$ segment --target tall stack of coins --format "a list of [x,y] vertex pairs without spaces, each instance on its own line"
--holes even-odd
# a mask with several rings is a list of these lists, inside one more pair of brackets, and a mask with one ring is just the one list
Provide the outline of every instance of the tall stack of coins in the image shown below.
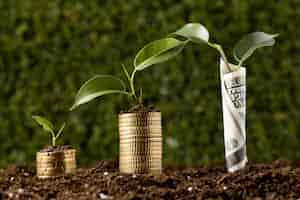
[[76,169],[76,150],[72,149],[68,149],[68,150],[61,151],[45,152],[43,151],[37,152],[36,156],[37,164],[37,174],[38,178],[47,178],[54,177],[62,175],[66,173],[74,173]]
[[120,172],[125,173],[148,173],[157,174],[161,173],[162,169],[162,139],[161,116],[161,112],[136,112],[134,113],[125,113],[119,114],[119,123],[120,145],[119,164]]

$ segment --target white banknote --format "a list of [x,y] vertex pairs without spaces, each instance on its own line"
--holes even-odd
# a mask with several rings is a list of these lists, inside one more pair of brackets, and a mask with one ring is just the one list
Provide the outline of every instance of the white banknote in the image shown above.
[[220,66],[221,88],[222,100],[224,133],[225,155],[227,168],[229,172],[233,172],[244,168],[247,162],[246,145],[246,70],[244,67],[240,67],[237,71],[231,72],[226,72],[225,64],[221,58],[220,61]]

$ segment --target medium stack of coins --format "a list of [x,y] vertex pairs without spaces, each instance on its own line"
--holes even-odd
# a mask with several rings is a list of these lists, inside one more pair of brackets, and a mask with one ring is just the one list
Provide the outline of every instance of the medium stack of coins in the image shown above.
[[76,170],[76,150],[72,149],[69,149],[61,151],[45,152],[37,152],[36,156],[37,164],[37,174],[38,178],[47,178],[54,177],[62,175],[66,173],[74,173]]
[[161,173],[162,169],[162,140],[161,117],[161,112],[137,112],[135,113],[125,113],[119,114],[119,123],[120,145],[119,164],[120,172],[125,173],[148,173],[157,174]]

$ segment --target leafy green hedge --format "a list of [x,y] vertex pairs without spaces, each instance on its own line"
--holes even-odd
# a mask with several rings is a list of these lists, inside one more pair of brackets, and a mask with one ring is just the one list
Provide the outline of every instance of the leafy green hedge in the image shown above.
[[[204,24],[212,34],[212,39],[222,44],[227,52],[243,34],[258,30],[273,33],[277,32],[281,34],[275,47],[258,51],[247,63],[248,70],[247,85],[247,147],[250,160],[300,159],[299,145],[300,141],[300,51],[298,9],[300,2],[295,0],[266,3],[262,0],[250,1],[231,1],[217,0],[213,3],[209,0],[184,0],[179,2],[174,0],[130,1],[110,1],[92,0],[86,1],[64,0],[43,1],[29,0],[0,1],[0,141],[0,166],[5,166],[10,163],[29,164],[35,159],[35,152],[48,143],[50,137],[30,119],[32,114],[44,115],[59,124],[66,118],[69,122],[61,142],[71,144],[80,151],[79,160],[81,164],[89,164],[102,159],[117,159],[118,149],[117,112],[129,106],[125,98],[120,96],[110,96],[83,106],[70,114],[67,111],[73,102],[74,95],[82,83],[97,73],[121,74],[121,62],[129,66],[132,62],[132,57],[144,45],[152,40],[161,38],[188,22],[199,22]],[[164,163],[196,165],[224,159],[223,134],[218,63],[218,54],[204,45],[190,45],[175,60],[153,67],[137,75],[137,84],[143,87],[145,98],[163,112],[164,156]]]

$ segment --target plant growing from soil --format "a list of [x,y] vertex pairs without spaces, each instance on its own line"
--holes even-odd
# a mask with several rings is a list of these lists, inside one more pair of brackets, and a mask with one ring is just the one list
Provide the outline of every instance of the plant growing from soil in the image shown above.
[[117,77],[110,75],[96,75],[85,83],[83,85],[79,90],[75,98],[75,102],[71,109],[72,110],[80,105],[88,102],[96,98],[109,94],[124,94],[130,97],[137,105],[130,109],[128,113],[122,113],[118,114],[119,122],[120,149],[119,154],[119,171],[125,173],[145,173],[160,174],[162,170],[162,141],[161,118],[161,113],[148,108],[143,105],[142,88],[137,96],[134,81],[136,73],[156,64],[164,62],[173,58],[183,49],[187,42],[185,41],[181,41],[175,38],[164,38],[164,39],[153,41],[143,47],[137,54],[134,59],[133,65],[134,67],[131,73],[129,73],[123,64],[122,68],[127,80],[126,83]]
[[45,131],[49,133],[52,139],[52,146],[47,147],[41,150],[36,153],[36,174],[38,178],[49,178],[61,175],[66,173],[67,174],[74,173],[76,170],[76,150],[71,148],[70,146],[57,146],[56,141],[61,136],[66,124],[65,121],[60,127],[56,133],[55,131],[55,127],[50,121],[43,117],[39,116],[31,116],[38,124],[42,126]]
[[279,34],[269,34],[262,32],[255,32],[245,35],[235,46],[233,50],[233,55],[238,64],[233,64],[229,63],[226,55],[221,45],[209,41],[209,32],[204,26],[198,23],[191,23],[185,25],[170,35],[176,38],[181,38],[183,41],[195,43],[204,43],[218,51],[220,55],[220,73],[222,98],[224,129],[225,153],[227,168],[230,173],[244,168],[247,162],[246,147],[246,130],[245,126],[246,110],[245,104],[246,102],[246,71],[244,67],[241,67],[246,60],[253,54],[256,49],[267,46],[271,46],[275,44],[275,39]]
[[186,45],[187,41],[181,41],[175,38],[165,38],[151,42],[143,47],[136,55],[133,63],[134,67],[131,73],[129,73],[124,64],[122,68],[127,80],[126,82],[115,76],[109,75],[97,75],[85,82],[79,90],[75,98],[75,102],[71,108],[71,110],[75,109],[80,105],[88,102],[98,97],[110,94],[123,94],[128,96],[132,98],[137,104],[142,105],[143,103],[142,92],[142,88],[139,88],[140,90],[139,94],[137,94],[134,82],[136,73],[145,69],[155,64],[158,64],[169,60],[173,58],[181,52],[185,45]]
[[237,65],[232,65],[234,64],[229,63],[226,55],[221,45],[216,43],[210,42],[209,39],[209,33],[207,29],[202,24],[196,23],[190,23],[185,25],[170,35],[176,38],[183,38],[185,42],[190,42],[199,44],[202,43],[206,44],[211,47],[218,51],[222,59],[225,63],[227,73],[238,70],[247,59],[253,54],[255,50],[262,47],[271,46],[275,45],[275,38],[280,34],[269,34],[262,32],[255,32],[245,35],[235,46],[233,50],[233,55],[236,61],[237,61]]
[[55,134],[55,129],[53,124],[50,121],[43,117],[39,116],[34,116],[32,117],[46,132],[50,133],[50,135],[52,139],[52,146],[54,147],[56,146],[56,142],[57,140],[61,135],[65,127],[66,123],[64,122],[57,132]]

